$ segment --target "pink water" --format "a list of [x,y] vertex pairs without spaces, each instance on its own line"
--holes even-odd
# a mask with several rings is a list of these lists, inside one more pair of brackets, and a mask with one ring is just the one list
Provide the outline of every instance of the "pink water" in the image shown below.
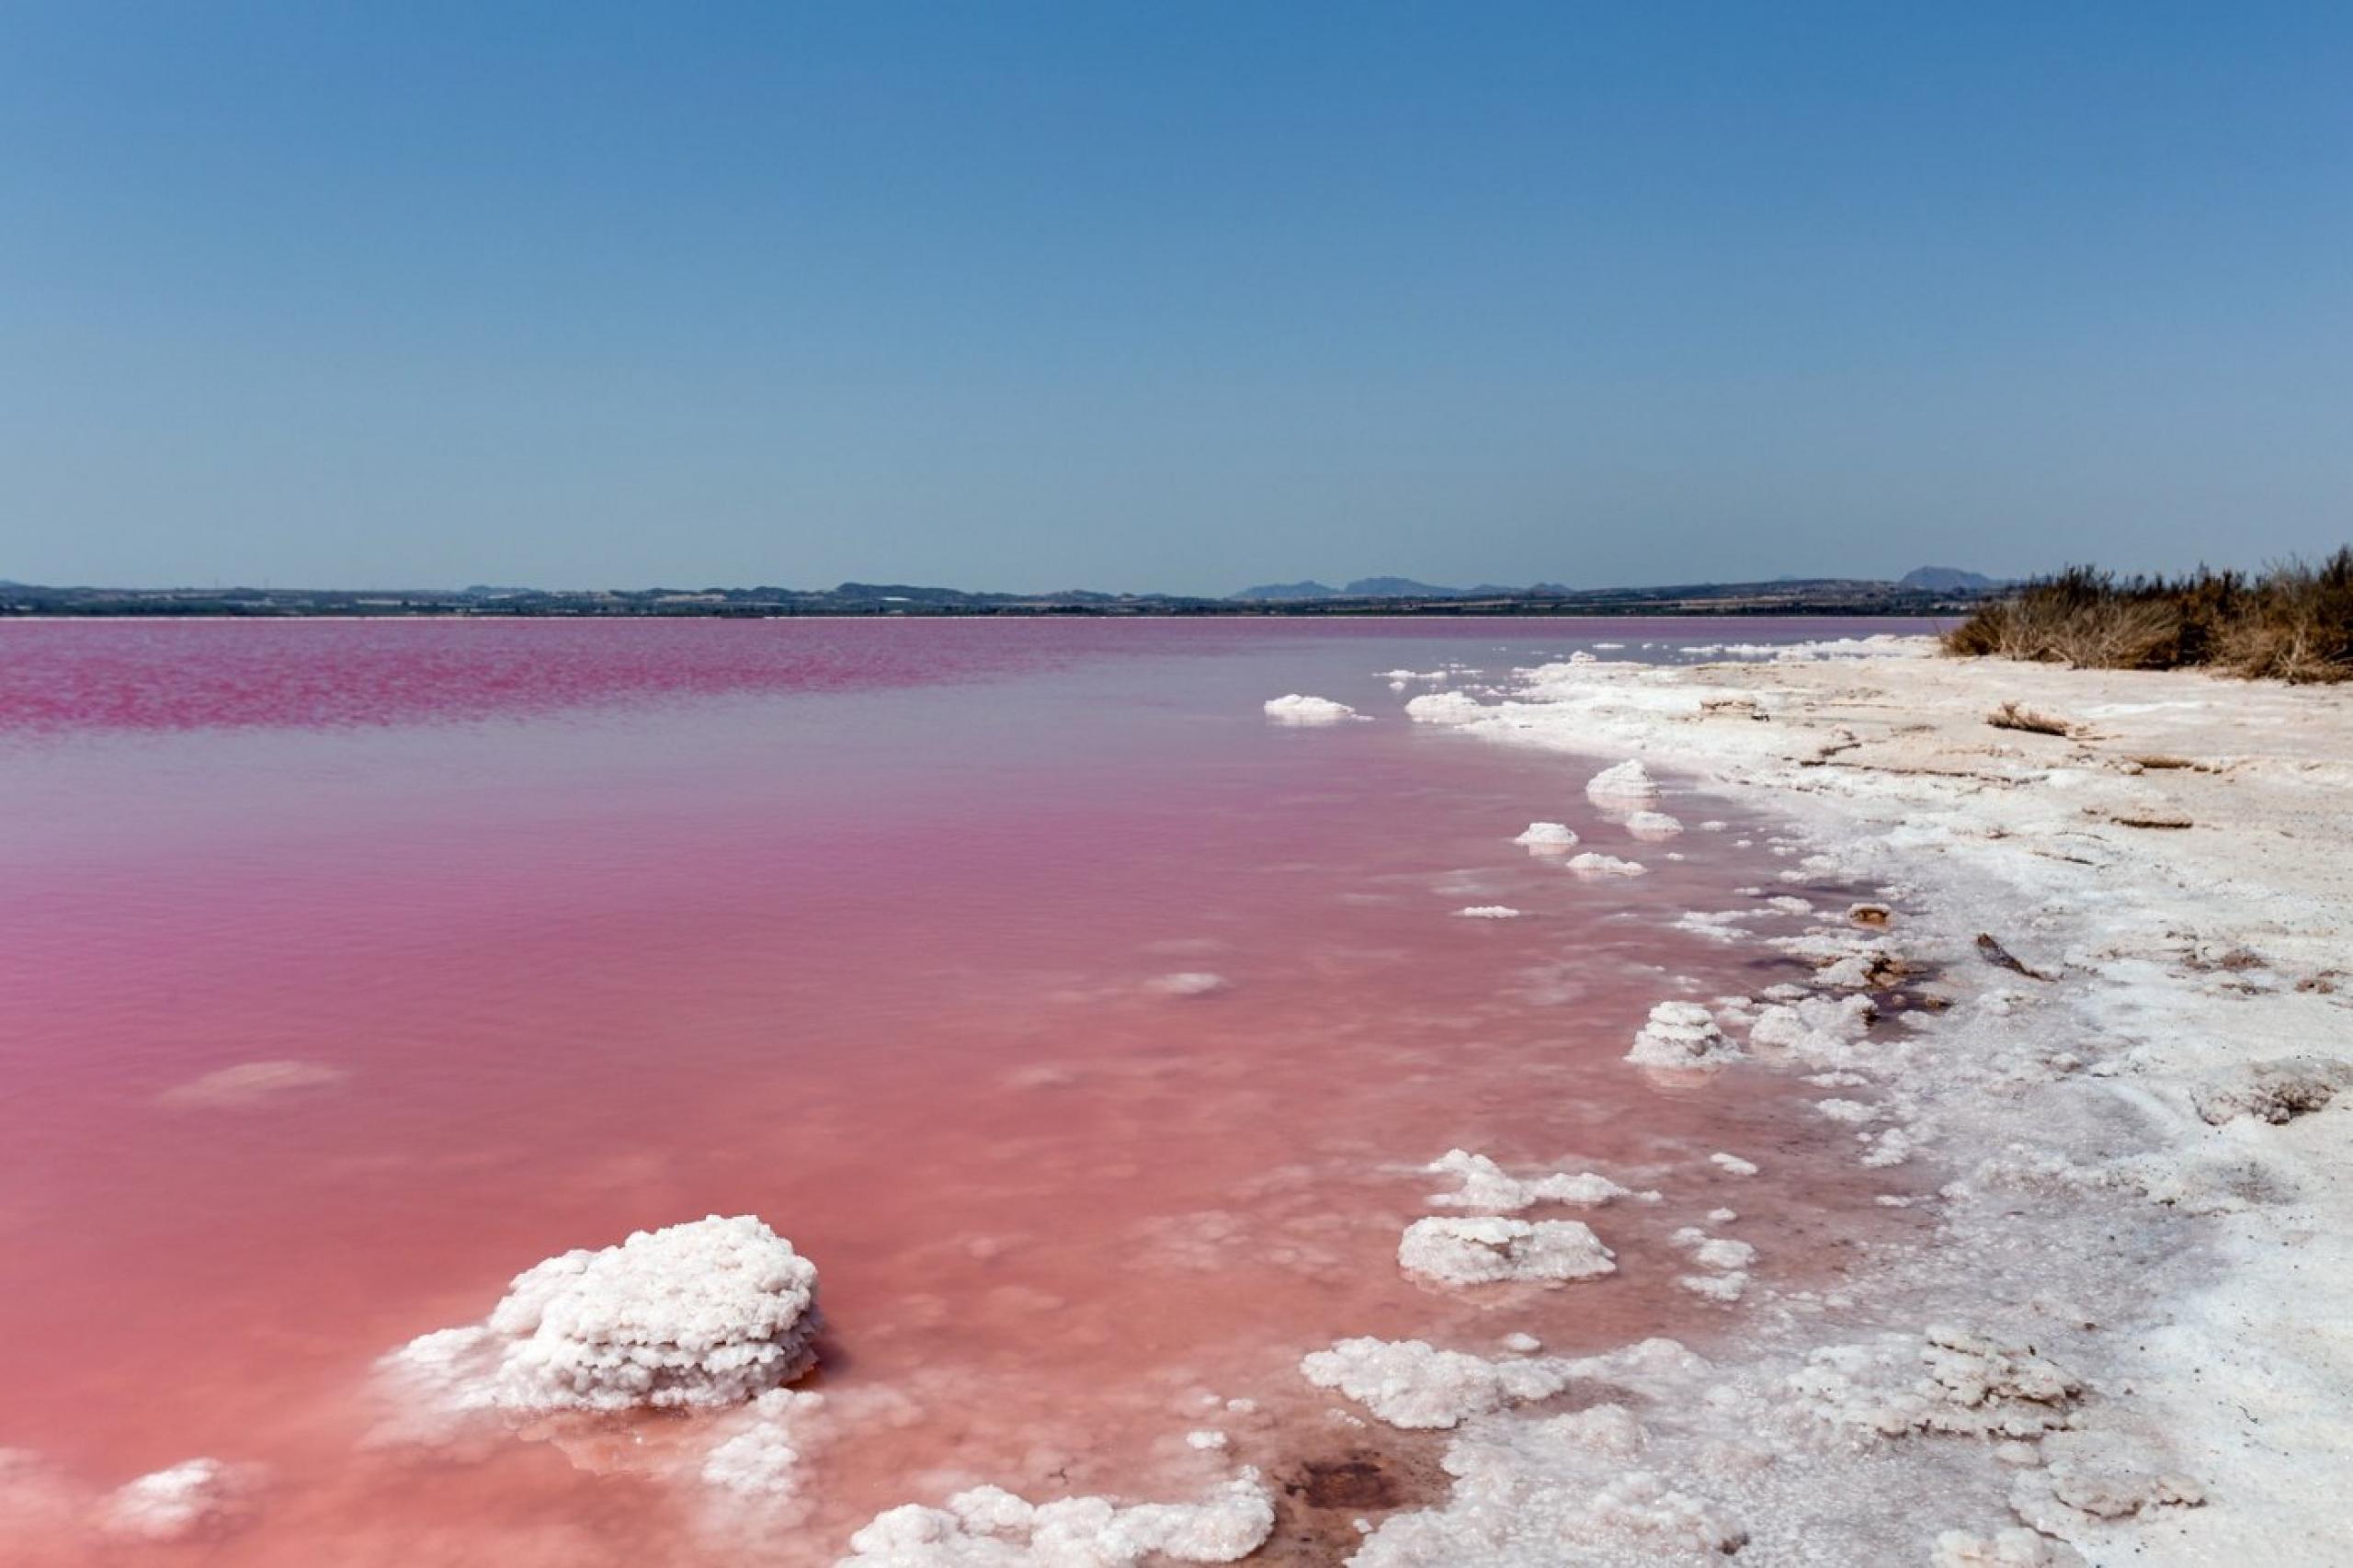
[[[1378,670],[1464,661],[1494,676],[1593,639],[1722,642],[1724,623],[705,622],[0,625],[0,1439],[40,1457],[62,1520],[0,1495],[0,1559],[44,1565],[140,1560],[82,1526],[97,1491],[197,1454],[267,1467],[258,1512],[241,1531],[179,1552],[222,1565],[824,1562],[873,1511],[986,1479],[1027,1492],[1181,1496],[1244,1460],[1275,1471],[1328,1437],[1295,1360],[1343,1335],[1415,1335],[1482,1351],[1518,1329],[1570,1351],[1666,1331],[1703,1343],[1737,1319],[1678,1290],[1665,1233],[1732,1201],[1769,1271],[1836,1270],[1838,1244],[1900,1221],[1769,1074],[1742,1070],[1705,1093],[1662,1090],[1618,1062],[1644,1012],[1689,976],[1705,996],[1768,984],[1782,966],[1667,927],[1681,911],[1729,909],[1788,864],[1727,831],[1639,848],[1585,805],[1580,766],[1405,723]],[[708,1212],[761,1214],[818,1264],[830,1330],[815,1387],[904,1400],[810,1457],[807,1517],[745,1535],[676,1470],[695,1424],[647,1420],[430,1455],[376,1443],[370,1362],[416,1334],[480,1318],[515,1272],[549,1255]],[[1438,1182],[1403,1169],[1456,1146],[1665,1187],[1667,1202],[1589,1216],[1621,1261],[1616,1278],[1551,1291],[1435,1291],[1399,1275],[1394,1245]],[[1654,872],[1633,882],[1584,883],[1506,842],[1534,818],[1558,819]],[[274,1060],[333,1071],[248,1104],[190,1103],[172,1092],[225,1066]],[[1306,731],[1267,725],[1258,702],[1293,689],[1349,700],[1382,722]],[[1204,1392],[1262,1402],[1227,1456],[1182,1449]],[[1215,971],[1225,991],[1177,999],[1149,983],[1170,971]],[[1703,1162],[1721,1147],[1768,1167],[1736,1190]],[[1739,623],[1739,641],[1853,628]],[[1482,903],[1527,910],[1516,922],[1453,918]],[[1668,805],[1691,822],[1732,812],[1695,798]]]

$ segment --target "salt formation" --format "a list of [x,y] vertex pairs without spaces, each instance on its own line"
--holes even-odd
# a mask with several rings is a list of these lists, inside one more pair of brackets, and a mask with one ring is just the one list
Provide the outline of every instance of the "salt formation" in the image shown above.
[[1148,988],[1161,994],[1178,997],[1198,997],[1210,995],[1225,990],[1230,983],[1223,976],[1211,971],[1181,971],[1158,976],[1146,983]]
[[1760,1167],[1754,1163],[1724,1152],[1715,1152],[1709,1156],[1710,1162],[1729,1175],[1739,1177],[1756,1176]]
[[1646,873],[1646,868],[1637,862],[1600,854],[1586,852],[1574,857],[1567,863],[1568,869],[1583,878],[1611,876],[1639,876]]
[[1942,1531],[1936,1540],[1929,1568],[2079,1568],[2085,1560],[2074,1549],[2023,1528],[1998,1529],[1989,1540],[1957,1530]]
[[1757,1255],[1755,1246],[1733,1239],[1712,1237],[1696,1227],[1683,1227],[1670,1237],[1671,1244],[1690,1253],[1695,1265],[1707,1272],[1679,1277],[1677,1283],[1683,1289],[1710,1299],[1728,1302],[1740,1300],[1749,1281],[1748,1270]]
[[1836,998],[1813,996],[1762,1007],[1747,1034],[1751,1047],[1784,1051],[1807,1065],[1828,1068],[1849,1068],[1869,1054],[1859,1049],[1878,1012],[1868,996],[1849,994]]
[[887,1510],[849,1538],[850,1553],[836,1568],[1131,1568],[1155,1557],[1192,1563],[1235,1562],[1256,1550],[1273,1530],[1274,1508],[1256,1471],[1248,1469],[1199,1503],[1120,1506],[1104,1497],[1080,1496],[1036,1505],[999,1487],[983,1486],[950,1496],[943,1508],[907,1505]]
[[2028,1525],[2051,1534],[2073,1533],[2086,1521],[2116,1521],[2163,1509],[2200,1506],[2206,1499],[2203,1488],[2193,1480],[2169,1471],[2154,1449],[2116,1432],[2061,1431],[2044,1437],[2035,1455],[2041,1466],[2020,1474],[2013,1484],[2009,1499],[2013,1511]]
[[1834,1346],[1811,1352],[1806,1368],[1790,1377],[1789,1385],[1821,1420],[1893,1437],[1920,1431],[2029,1439],[2064,1426],[2082,1385],[2073,1375],[2027,1346],[2009,1345],[1965,1331],[1936,1326],[1919,1341],[1897,1335],[1873,1344]]
[[446,1410],[531,1414],[562,1411],[615,1411],[641,1407],[713,1409],[738,1404],[801,1375],[813,1362],[815,1267],[755,1216],[715,1217],[633,1234],[618,1246],[569,1252],[522,1272],[483,1324],[426,1334],[384,1358],[384,1372]]
[[1399,1266],[1407,1273],[1455,1285],[1514,1282],[1549,1283],[1595,1278],[1615,1272],[1614,1256],[1583,1222],[1569,1221],[1528,1221],[1493,1217],[1473,1218],[1425,1218],[1406,1227],[1398,1250]]
[[1505,905],[1467,906],[1455,912],[1459,917],[1495,920],[1518,918],[1522,912],[1516,908]]
[[343,1069],[322,1063],[290,1060],[248,1062],[211,1072],[158,1095],[158,1103],[179,1108],[239,1109],[270,1103],[286,1096],[334,1087],[343,1083],[348,1075]]
[[1268,718],[1281,723],[1305,725],[1332,724],[1360,717],[1353,708],[1328,699],[1294,693],[1265,701],[1262,708]]
[[1392,1516],[1350,1560],[1355,1568],[1425,1568],[1435,1563],[1558,1564],[1704,1562],[1737,1551],[1748,1538],[1741,1523],[1716,1505],[1682,1490],[1666,1474],[1640,1465],[1650,1438],[1641,1423],[1622,1405],[1608,1403],[1525,1424],[1488,1423],[1451,1445],[1441,1463],[1458,1480],[1449,1503],[1441,1509]]
[[1388,1425],[1409,1429],[1452,1428],[1468,1418],[1513,1404],[1545,1398],[1563,1391],[1571,1381],[1567,1362],[1512,1358],[1492,1361],[1465,1352],[1439,1350],[1420,1340],[1391,1342],[1367,1336],[1338,1341],[1329,1350],[1309,1354],[1300,1364],[1302,1375],[1316,1387],[1335,1390],[1361,1403]]
[[1587,782],[1587,796],[1598,803],[1641,805],[1655,801],[1661,797],[1658,785],[1639,759],[1631,759],[1601,771]]
[[1624,825],[1634,836],[1648,841],[1658,841],[1671,838],[1683,833],[1683,826],[1679,820],[1668,814],[1652,811],[1639,811],[1627,817]]
[[2276,1125],[2326,1107],[2337,1092],[2353,1085],[2353,1062],[2328,1057],[2298,1054],[2231,1066],[2193,1086],[2192,1097],[2201,1119],[2217,1127],[2243,1116]]
[[1669,1001],[1654,1006],[1624,1060],[1641,1066],[1663,1068],[1712,1067],[1742,1059],[1743,1052],[1722,1032],[1705,1006],[1695,1003]]
[[1579,835],[1563,823],[1540,821],[1530,823],[1525,830],[1511,841],[1515,844],[1528,848],[1534,853],[1553,853],[1564,851],[1577,845]]
[[1462,1184],[1456,1191],[1430,1196],[1425,1200],[1433,1207],[1454,1208],[1489,1213],[1512,1213],[1546,1202],[1594,1207],[1620,1199],[1654,1203],[1661,1196],[1655,1191],[1636,1192],[1595,1173],[1552,1173],[1526,1181],[1509,1176],[1492,1158],[1454,1148],[1425,1168],[1431,1174],[1459,1176]]
[[1461,724],[1480,718],[1485,710],[1475,699],[1461,691],[1446,691],[1417,696],[1408,700],[1404,710],[1409,719],[1415,722],[1443,724]]
[[247,1506],[248,1482],[219,1460],[207,1458],[188,1460],[135,1479],[114,1493],[102,1505],[99,1522],[106,1534],[153,1542],[183,1541],[222,1533],[241,1523]]

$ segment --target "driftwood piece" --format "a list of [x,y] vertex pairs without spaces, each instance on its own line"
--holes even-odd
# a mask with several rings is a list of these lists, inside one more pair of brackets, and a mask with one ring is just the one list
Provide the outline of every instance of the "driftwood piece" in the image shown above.
[[2008,951],[2004,945],[1990,934],[1981,933],[1975,937],[1975,945],[1980,955],[1985,961],[1996,967],[2039,981],[2049,982],[2055,977],[2027,966]]

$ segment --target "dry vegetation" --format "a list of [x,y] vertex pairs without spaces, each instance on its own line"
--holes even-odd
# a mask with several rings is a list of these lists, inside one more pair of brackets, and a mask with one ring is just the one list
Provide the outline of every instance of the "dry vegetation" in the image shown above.
[[2260,575],[2203,570],[2183,578],[2131,577],[2079,567],[2025,585],[2006,598],[1989,601],[1943,639],[1948,651],[2096,667],[2149,669],[2205,665],[2248,677],[2272,677],[2297,683],[2353,680],[2353,547],[2340,549],[2318,565],[2297,562],[2270,568]]

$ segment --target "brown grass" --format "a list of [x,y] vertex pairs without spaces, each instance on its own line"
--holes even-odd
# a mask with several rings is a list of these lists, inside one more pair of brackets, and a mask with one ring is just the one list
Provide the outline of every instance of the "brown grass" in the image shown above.
[[2353,680],[2353,547],[2347,547],[2315,565],[2298,561],[2272,567],[2259,575],[2203,570],[2184,578],[2131,577],[2079,566],[2025,585],[2005,598],[1988,602],[1943,639],[1949,653],[2063,663],[2078,667],[2143,669],[2208,666],[2249,677],[2270,677],[2296,683]]

